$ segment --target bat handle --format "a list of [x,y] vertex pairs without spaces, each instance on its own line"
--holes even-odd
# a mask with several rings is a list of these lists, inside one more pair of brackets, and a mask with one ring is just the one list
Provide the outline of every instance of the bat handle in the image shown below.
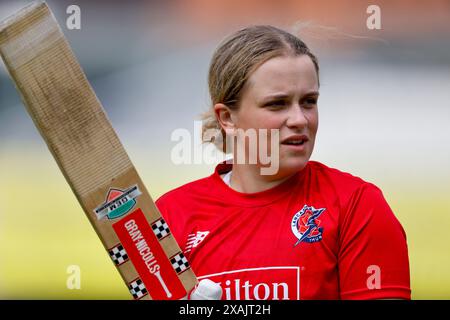
[[153,273],[160,283],[164,290],[168,298],[171,298],[172,296],[172,295],[165,283],[161,276],[160,271],[156,271],[158,272]]

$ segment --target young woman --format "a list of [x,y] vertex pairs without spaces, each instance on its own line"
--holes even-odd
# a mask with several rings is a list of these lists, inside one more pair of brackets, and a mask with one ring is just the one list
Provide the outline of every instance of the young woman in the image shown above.
[[[225,299],[410,299],[409,263],[405,232],[384,198],[381,190],[372,184],[352,175],[310,160],[318,127],[319,65],[316,58],[302,41],[293,35],[272,26],[252,26],[239,31],[227,38],[217,49],[212,59],[209,72],[209,88],[212,101],[211,110],[205,115],[204,130],[217,128],[221,134],[213,141],[221,150],[233,152],[233,160],[218,164],[213,174],[205,178],[189,183],[167,193],[157,200],[157,204],[199,279],[209,279],[221,285]],[[266,152],[270,155],[277,168],[269,174],[262,171],[269,166],[260,156]],[[256,140],[241,133],[256,131]],[[242,143],[229,144],[230,139]],[[257,161],[248,161],[255,154]]]

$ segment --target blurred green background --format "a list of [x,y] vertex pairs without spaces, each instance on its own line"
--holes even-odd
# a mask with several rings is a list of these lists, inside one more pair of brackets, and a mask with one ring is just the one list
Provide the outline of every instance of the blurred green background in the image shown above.
[[[187,128],[194,136],[194,121],[208,106],[206,76],[210,57],[215,47],[225,35],[249,24],[271,24],[287,29],[301,22],[299,34],[319,57],[321,69],[320,127],[313,159],[373,182],[380,187],[407,233],[410,259],[412,299],[450,299],[450,33],[450,1],[376,1],[381,10],[382,30],[369,30],[366,25],[368,1],[173,1],[169,2],[135,1],[126,4],[120,1],[48,1],[48,2],[143,180],[154,199],[173,188],[212,173],[213,165],[176,165],[171,162],[170,152],[175,143],[169,137],[176,128]],[[4,67],[0,66],[0,298],[77,299],[129,299],[130,295],[29,117]],[[66,9],[72,3],[81,7],[81,30],[65,29]],[[69,290],[66,284],[69,265],[79,265],[81,272],[81,289]],[[0,1],[0,20],[22,7],[28,1]]]

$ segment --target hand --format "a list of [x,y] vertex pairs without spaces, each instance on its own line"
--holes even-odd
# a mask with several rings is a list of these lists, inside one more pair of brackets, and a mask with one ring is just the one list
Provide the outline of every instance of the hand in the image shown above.
[[202,279],[197,285],[188,295],[180,300],[220,300],[222,296],[222,289],[220,285],[208,279]]

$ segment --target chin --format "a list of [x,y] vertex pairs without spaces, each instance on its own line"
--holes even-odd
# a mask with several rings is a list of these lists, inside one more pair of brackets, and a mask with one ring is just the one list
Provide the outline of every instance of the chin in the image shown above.
[[309,157],[290,157],[292,158],[284,159],[280,159],[279,168],[278,172],[275,176],[279,178],[281,178],[289,176],[298,172],[305,168],[309,160]]

